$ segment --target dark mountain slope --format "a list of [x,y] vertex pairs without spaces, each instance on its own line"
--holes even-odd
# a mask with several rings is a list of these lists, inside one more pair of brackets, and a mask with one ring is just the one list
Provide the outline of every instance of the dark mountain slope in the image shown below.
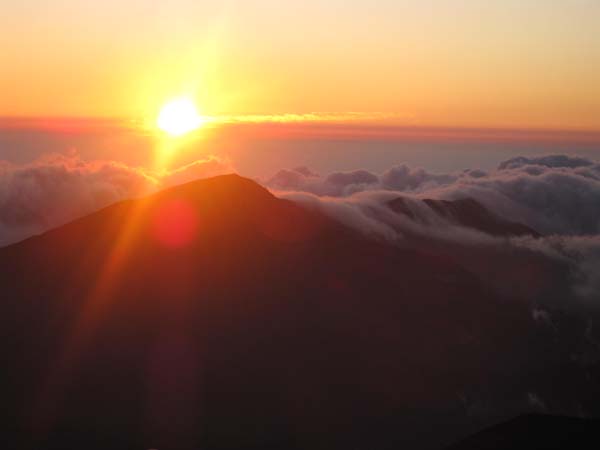
[[[540,236],[536,231],[520,223],[512,222],[502,218],[490,211],[474,199],[466,198],[455,200],[443,200],[425,199],[421,201],[427,206],[436,217],[451,224],[477,230],[495,236],[520,236],[525,235]],[[394,211],[405,216],[418,223],[428,224],[428,217],[418,214],[416,210],[412,209],[409,202],[406,198],[400,197],[389,202],[389,207]]]
[[[473,420],[465,412],[464,397],[487,391],[513,409],[538,377],[566,359],[547,345],[548,335],[537,331],[527,304],[497,299],[477,278],[450,259],[416,249],[404,249],[368,240],[335,222],[274,196],[253,182],[232,174],[182,185],[143,199],[120,203],[52,231],[0,250],[0,353],[3,359],[0,387],[3,438],[15,449],[78,449],[307,448],[431,448],[472,430]],[[568,360],[554,377],[567,387],[558,394],[568,398],[590,392],[595,383]],[[583,397],[593,404],[595,396]]]
[[448,448],[448,450],[503,450],[507,449],[524,450],[547,450],[597,448],[600,443],[600,421],[595,420],[534,414],[520,416],[507,422],[490,427],[471,436]]

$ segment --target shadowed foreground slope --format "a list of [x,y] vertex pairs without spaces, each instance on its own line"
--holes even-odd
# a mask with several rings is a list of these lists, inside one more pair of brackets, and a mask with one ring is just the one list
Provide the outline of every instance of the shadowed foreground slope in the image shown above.
[[[3,437],[15,449],[173,449],[400,448],[435,448],[475,429],[492,416],[517,412],[531,384],[550,369],[565,398],[581,395],[593,404],[589,385],[596,386],[565,358],[545,349],[548,336],[537,330],[527,305],[496,296],[473,275],[449,258],[371,241],[329,219],[274,196],[251,181],[232,175],[189,183],[140,200],[120,203],[47,233],[0,250],[0,281],[2,286],[0,351],[4,358],[0,390]],[[479,395],[504,402],[505,409],[473,418],[468,402]]]
[[587,419],[533,414],[520,416],[507,422],[490,427],[451,446],[447,450],[504,450],[508,449],[521,450],[550,450],[588,448],[596,448],[600,443],[600,421]]

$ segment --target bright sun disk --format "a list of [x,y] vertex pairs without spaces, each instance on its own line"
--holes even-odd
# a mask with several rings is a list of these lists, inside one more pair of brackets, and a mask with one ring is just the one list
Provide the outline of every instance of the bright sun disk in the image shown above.
[[192,100],[185,98],[179,98],[171,101],[164,105],[160,111],[157,120],[157,124],[158,128],[173,136],[179,136],[199,128],[203,123],[203,119],[199,114]]

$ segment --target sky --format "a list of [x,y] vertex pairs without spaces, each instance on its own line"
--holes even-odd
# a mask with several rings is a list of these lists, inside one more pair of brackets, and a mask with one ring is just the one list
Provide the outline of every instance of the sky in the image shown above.
[[495,2],[470,0],[341,0],[292,2],[271,0],[215,1],[192,0],[154,1],[145,0],[86,2],[75,0],[4,0],[0,17],[0,116],[40,117],[114,117],[140,119],[154,116],[167,99],[182,95],[193,97],[203,115],[256,115],[358,113],[370,121],[388,120],[401,125],[502,128],[600,129],[600,33],[600,2],[593,0],[507,0]]

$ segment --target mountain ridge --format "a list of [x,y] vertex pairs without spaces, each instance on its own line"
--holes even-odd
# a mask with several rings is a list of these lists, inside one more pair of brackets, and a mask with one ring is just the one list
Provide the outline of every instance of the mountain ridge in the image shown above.
[[[497,401],[519,403],[522,391],[509,389],[517,372],[525,390],[535,374],[561,363],[524,302],[500,298],[475,275],[451,258],[417,248],[406,248],[370,239],[319,213],[278,198],[255,183],[233,175],[181,185],[142,199],[123,202],[44,234],[0,250],[0,283],[4,292],[0,307],[0,352],[8,361],[2,373],[0,419],[8,426],[4,438],[16,449],[105,449],[153,448],[183,450],[199,448],[347,448],[349,444],[390,449],[402,444],[414,449],[436,448],[472,429],[457,392],[471,396],[491,385],[500,386]],[[578,387],[589,386],[572,361],[557,374]],[[572,398],[569,389],[559,395]]]
[[[417,224],[426,225],[431,225],[433,220],[441,220],[451,225],[464,227],[483,232],[490,235],[504,237],[529,235],[535,237],[541,236],[538,232],[523,224],[504,219],[488,209],[475,199],[469,197],[453,200],[422,199],[409,201],[406,197],[399,197],[386,203],[390,209],[397,213],[405,216]],[[414,207],[415,202],[425,205],[431,211],[424,211]]]

